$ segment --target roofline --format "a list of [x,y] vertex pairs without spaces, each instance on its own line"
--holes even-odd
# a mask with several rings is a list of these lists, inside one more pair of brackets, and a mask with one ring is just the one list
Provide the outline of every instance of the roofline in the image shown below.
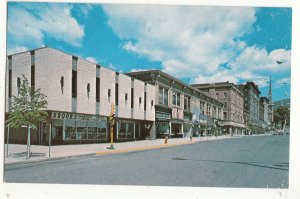
[[218,88],[228,87],[232,87],[232,89],[239,93],[242,97],[243,96],[243,92],[237,87],[239,86],[235,84],[227,81],[225,82],[210,83],[196,84],[191,84],[191,86],[195,87],[199,86],[203,86],[204,87],[200,89],[206,89],[213,88],[217,89]]
[[9,55],[7,55],[7,57],[9,56],[13,56],[19,54],[25,53],[38,50],[47,48],[50,49],[57,51],[61,53],[67,54],[67,55],[76,57],[81,59],[90,63],[92,63],[99,66],[115,72],[126,76],[130,78],[133,78],[135,82],[136,80],[147,84],[147,83],[136,78],[134,78],[124,73],[119,72],[112,69],[108,67],[104,66],[101,64],[93,62],[79,56],[60,50],[57,49],[52,47],[45,46],[43,47],[35,48],[33,49],[21,52]]
[[[44,46],[42,47],[40,47],[29,50],[24,51],[16,53],[11,54],[7,54],[7,58],[9,56],[11,56],[24,53],[38,50],[46,48],[49,48],[51,47]],[[55,48],[51,48],[52,50],[53,49]]]
[[210,96],[206,93],[196,88],[191,86],[191,85],[185,83],[178,79],[177,79],[174,77],[160,70],[154,69],[155,70],[150,70],[140,71],[130,72],[126,74],[139,74],[147,72],[152,72],[160,74],[165,76],[173,80],[174,81],[176,81],[190,89],[202,94],[203,95],[209,98],[213,101],[217,101],[216,102],[224,105],[223,102],[220,101]]

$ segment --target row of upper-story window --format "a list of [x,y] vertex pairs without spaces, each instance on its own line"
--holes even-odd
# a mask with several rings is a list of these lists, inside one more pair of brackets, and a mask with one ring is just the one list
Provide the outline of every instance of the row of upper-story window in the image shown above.
[[[217,118],[221,118],[222,114],[221,116],[222,109],[221,108],[217,108],[217,106],[207,103],[200,101],[200,110],[201,114],[206,115],[208,115]],[[164,105],[169,106],[169,89],[168,89],[164,87],[159,87],[158,102],[160,104]],[[177,107],[181,107],[181,93],[174,91],[173,90],[172,97],[172,105]],[[192,111],[191,110],[191,97],[189,96],[185,96],[183,97],[184,101],[183,106],[184,110]],[[205,105],[205,110],[204,108]],[[205,111],[206,109],[206,113]],[[217,111],[218,109],[218,113]]]
[[[76,70],[72,70],[72,78],[71,83],[72,88],[71,90],[72,94],[72,98],[77,98],[77,69],[76,71],[77,65],[77,58],[73,56],[72,63],[72,68]],[[30,80],[31,84],[31,87],[35,88],[35,66],[34,62],[35,60],[34,55],[34,51],[31,51],[31,76]],[[11,67],[12,65],[11,56],[8,56],[9,71],[8,84],[8,93],[9,97],[12,97],[12,71]],[[100,78],[96,76],[96,86],[95,91],[96,93],[95,98],[96,102],[100,102]],[[118,105],[119,99],[119,86],[117,82],[115,85],[115,101],[116,105]],[[130,96],[131,98],[131,108],[134,108],[134,88],[131,88]],[[60,85],[63,93],[64,85],[64,76],[61,76],[60,81]],[[147,92],[144,92],[144,110],[148,109],[147,108],[146,104],[147,100]],[[17,76],[17,81],[18,95],[21,84],[21,78]],[[90,83],[87,83],[87,93],[91,93]],[[125,93],[124,98],[125,102],[128,101],[129,97],[128,98],[128,93]],[[107,89],[107,94],[110,99],[111,93],[111,89]],[[142,104],[142,98],[141,96],[137,99],[139,99],[139,104]],[[151,106],[154,106],[154,102],[155,101],[151,100]]]
[[[164,105],[169,106],[169,89],[163,87],[159,87],[158,99],[158,103]],[[174,106],[181,107],[181,93],[173,91],[172,96],[172,105]],[[191,97],[189,96],[184,96],[184,105],[183,103],[184,110],[190,110],[191,106]]]
[[[242,109],[243,107],[243,99],[241,97],[237,97],[237,94],[234,93],[234,95],[233,93],[234,97],[231,97],[231,104],[234,106],[238,107]],[[227,92],[216,92],[216,98],[219,100],[228,99],[228,95]],[[227,102],[222,102],[224,103],[224,107],[227,107]]]
[[243,115],[239,115],[239,114],[232,113],[230,118],[229,119],[228,114],[225,110],[223,113],[223,119],[226,120],[230,120],[241,123],[245,122],[243,120]]
[[200,111],[203,115],[207,115],[217,118],[215,117],[220,118],[221,118],[222,110],[222,108],[210,104],[202,101],[200,101]]

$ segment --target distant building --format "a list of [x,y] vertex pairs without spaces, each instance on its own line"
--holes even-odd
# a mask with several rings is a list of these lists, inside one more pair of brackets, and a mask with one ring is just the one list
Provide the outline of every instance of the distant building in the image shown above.
[[[46,144],[49,140],[49,131],[51,134],[51,142],[55,144],[82,143],[108,142],[110,138],[109,128],[110,126],[108,119],[111,112],[111,105],[114,104],[116,117],[114,136],[114,141],[123,141],[143,139],[155,136],[155,112],[154,108],[155,100],[155,88],[154,86],[83,59],[48,47],[44,47],[30,51],[15,54],[7,56],[6,85],[6,117],[9,115],[12,96],[17,96],[22,76],[26,77],[32,86],[36,88],[40,88],[42,93],[46,95],[46,99],[48,103],[47,112],[50,114],[46,121],[39,122],[38,129],[32,132],[32,143],[37,144]],[[27,134],[25,129],[10,129],[10,140],[16,143],[25,142]]]
[[260,101],[259,114],[259,118],[261,125],[261,126],[264,131],[267,130],[268,130],[269,124],[269,102],[267,97],[260,97]]
[[252,132],[253,133],[258,133],[259,130],[257,129],[261,128],[259,117],[259,98],[260,92],[257,85],[253,82],[246,82],[246,84],[238,85],[238,88],[243,92],[244,100],[244,110],[249,113],[249,117],[247,123],[248,121],[248,126]]
[[269,128],[271,128],[273,124],[274,116],[274,106],[272,96],[272,80],[270,75],[269,79],[270,77],[269,84],[269,88],[268,101],[269,105],[268,103],[268,110],[269,108],[268,113],[269,111],[268,115],[269,119],[268,117],[269,123]]
[[223,117],[224,133],[231,134],[245,134],[244,111],[244,101],[243,94],[233,83],[225,82],[219,82],[221,83],[201,84],[197,84],[191,85],[194,87],[206,93],[212,97],[224,103],[223,113]]
[[181,136],[186,137],[192,134],[205,133],[212,134],[221,133],[221,122],[223,119],[223,103],[207,94],[193,87],[188,85],[177,79],[159,70],[151,70],[147,71],[131,72],[127,74],[142,81],[144,81],[155,86],[155,113],[157,132],[157,136],[159,137],[167,135],[170,136]]

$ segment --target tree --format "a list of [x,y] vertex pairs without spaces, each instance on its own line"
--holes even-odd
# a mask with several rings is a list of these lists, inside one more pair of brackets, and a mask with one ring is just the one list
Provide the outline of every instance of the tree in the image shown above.
[[23,74],[23,79],[20,85],[17,96],[13,96],[13,99],[11,105],[11,111],[6,122],[6,126],[13,128],[20,128],[24,126],[28,128],[27,143],[27,158],[30,158],[30,129],[36,129],[38,121],[46,120],[48,113],[44,111],[47,107],[47,102],[45,99],[46,96],[40,92],[40,89],[36,89],[33,87],[29,86],[28,80]]
[[282,106],[280,107],[274,111],[274,120],[275,126],[278,126],[280,123],[282,130],[285,125],[289,125],[290,116],[289,118],[290,113],[289,108],[285,106]]

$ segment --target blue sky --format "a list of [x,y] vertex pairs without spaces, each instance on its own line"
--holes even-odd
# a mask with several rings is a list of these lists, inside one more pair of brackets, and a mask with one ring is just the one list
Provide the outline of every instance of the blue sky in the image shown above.
[[[221,7],[148,5],[84,4],[26,3],[11,3],[8,6],[7,48],[8,54],[25,51],[31,49],[46,46],[52,47],[81,57],[121,72],[125,72],[149,69],[159,69],[188,83],[202,83],[228,81],[235,83],[242,83],[248,81],[253,81],[258,84],[263,96],[267,96],[269,76],[272,76],[273,92],[273,100],[278,100],[290,97],[290,85],[284,82],[290,83],[291,47],[291,31],[292,9],[288,8]],[[278,65],[277,60],[284,63]]]

